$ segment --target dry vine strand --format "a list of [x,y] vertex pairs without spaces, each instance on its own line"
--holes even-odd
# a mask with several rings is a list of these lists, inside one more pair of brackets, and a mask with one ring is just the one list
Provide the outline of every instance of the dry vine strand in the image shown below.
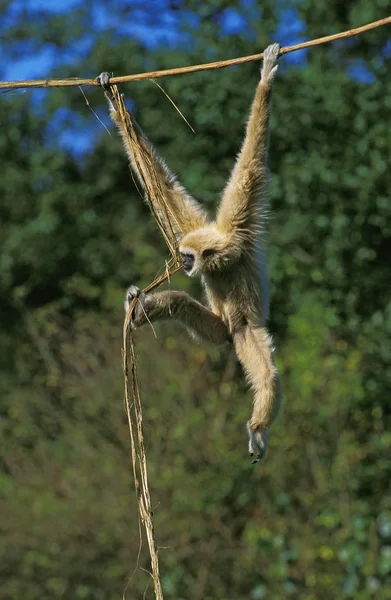
[[[112,84],[122,83],[182,74],[222,68],[262,59],[263,53],[253,55],[209,63],[191,66],[173,68],[171,69],[114,77],[110,80]],[[386,25],[391,24],[391,16],[376,21],[360,27],[294,45],[281,48],[280,55],[315,46],[358,35]],[[8,81],[0,82],[0,89],[23,88],[37,88],[60,87],[82,85],[98,86],[99,82],[95,79],[85,79],[76,78],[58,79],[47,79],[16,81]]]
[[[154,531],[153,516],[148,481],[147,461],[144,442],[143,429],[143,417],[140,393],[138,382],[136,352],[131,329],[132,314],[138,299],[133,299],[125,318],[123,330],[123,348],[122,352],[123,362],[125,407],[127,415],[130,435],[134,482],[141,521],[145,529],[149,549],[152,575],[156,600],[163,600],[163,594],[160,577],[157,540]],[[172,276],[181,266],[179,259],[176,238],[158,175],[143,146],[143,142],[124,104],[123,99],[116,86],[111,86],[111,93],[120,118],[125,127],[128,144],[132,147],[133,154],[151,210],[162,232],[171,254],[171,260],[167,263],[165,272],[158,276],[144,291],[148,292]]]

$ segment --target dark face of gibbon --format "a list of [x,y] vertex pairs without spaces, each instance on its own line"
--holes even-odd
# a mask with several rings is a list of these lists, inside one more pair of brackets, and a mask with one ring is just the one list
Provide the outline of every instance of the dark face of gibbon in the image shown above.
[[212,248],[208,248],[204,250],[200,254],[194,249],[190,247],[185,247],[181,253],[181,256],[184,270],[187,275],[192,276],[207,271],[213,271],[217,266],[214,267],[213,257],[216,255],[216,251]]

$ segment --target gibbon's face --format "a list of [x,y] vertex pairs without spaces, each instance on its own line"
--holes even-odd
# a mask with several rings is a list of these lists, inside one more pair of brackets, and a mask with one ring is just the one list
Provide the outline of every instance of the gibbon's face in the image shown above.
[[233,259],[233,254],[228,240],[225,235],[217,231],[213,226],[197,230],[186,235],[182,238],[179,247],[185,273],[189,276],[199,275],[203,273],[212,272],[221,269],[229,263]]
[[191,247],[181,247],[181,255],[183,266],[185,273],[189,276],[193,276],[212,269],[208,268],[208,263],[212,263],[207,259],[212,257],[216,252],[212,249],[206,249],[200,253]]

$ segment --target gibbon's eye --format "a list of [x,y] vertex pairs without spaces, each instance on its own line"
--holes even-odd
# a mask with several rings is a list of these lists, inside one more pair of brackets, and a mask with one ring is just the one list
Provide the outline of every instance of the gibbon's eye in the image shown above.
[[207,258],[215,254],[215,250],[211,249],[205,249],[202,253],[202,258]]

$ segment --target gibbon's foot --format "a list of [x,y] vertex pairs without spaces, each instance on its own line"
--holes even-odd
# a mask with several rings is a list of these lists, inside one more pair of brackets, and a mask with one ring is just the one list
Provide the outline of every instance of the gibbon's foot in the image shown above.
[[263,63],[261,71],[261,79],[271,84],[273,80],[278,69],[278,65],[277,63],[279,55],[280,49],[280,44],[276,43],[270,45],[265,49],[264,54]]
[[115,100],[110,88],[110,74],[107,72],[102,72],[96,79],[104,90],[105,92],[106,97],[109,101],[114,109],[115,109]]
[[249,444],[248,449],[251,457],[256,456],[252,463],[255,464],[265,456],[268,447],[267,428],[262,431],[252,431],[250,425],[250,420],[247,423],[247,429],[249,437]]
[[131,302],[136,298],[140,299],[136,305],[132,321],[132,325],[135,326],[139,317],[143,315],[145,311],[143,309],[145,301],[145,293],[140,290],[137,286],[131,285],[126,292],[124,304],[125,313],[127,313]]

